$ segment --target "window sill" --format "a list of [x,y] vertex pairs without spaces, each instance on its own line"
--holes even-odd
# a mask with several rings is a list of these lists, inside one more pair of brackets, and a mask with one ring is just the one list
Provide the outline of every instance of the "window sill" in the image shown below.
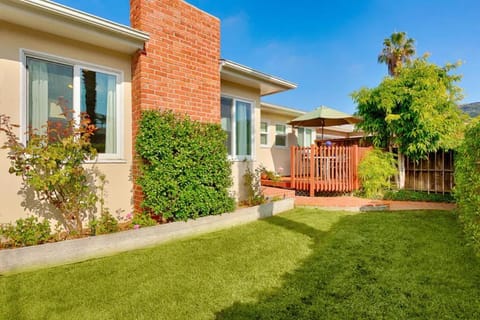
[[128,160],[124,159],[99,159],[97,158],[96,160],[86,161],[87,164],[126,164]]
[[279,146],[275,145],[272,147],[279,149],[288,149],[288,146]]

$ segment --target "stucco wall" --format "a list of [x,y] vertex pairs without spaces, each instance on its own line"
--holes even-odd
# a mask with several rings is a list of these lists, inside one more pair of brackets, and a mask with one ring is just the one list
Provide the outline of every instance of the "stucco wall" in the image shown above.
[[232,162],[232,169],[233,185],[231,190],[233,191],[237,199],[244,199],[245,193],[245,189],[243,183],[243,176],[248,165],[252,171],[258,164],[257,158],[260,151],[259,144],[260,118],[260,90],[233,83],[228,81],[222,80],[221,85],[221,94],[227,96],[252,101],[255,110],[253,114],[254,130],[253,142],[254,146],[253,161],[245,161],[242,159],[234,159]]
[[258,122],[267,122],[268,126],[268,145],[264,146],[260,146],[260,131],[257,132],[259,149],[258,153],[257,162],[263,165],[269,170],[279,173],[282,175],[290,175],[290,146],[297,144],[297,139],[295,135],[295,130],[290,125],[286,125],[287,141],[287,147],[275,146],[275,138],[276,124],[285,124],[293,119],[293,117],[264,111],[262,109],[261,114],[261,118]]
[[[130,211],[132,207],[131,198],[132,183],[130,177],[130,173],[132,161],[131,138],[131,60],[130,56],[86,44],[20,27],[0,21],[0,112],[11,116],[12,122],[20,124],[22,120],[22,110],[25,99],[24,86],[25,80],[22,75],[22,64],[21,49],[83,62],[112,69],[122,73],[123,79],[122,92],[124,113],[123,126],[123,136],[124,142],[123,159],[115,163],[97,163],[98,168],[106,175],[109,182],[106,187],[107,194],[106,203],[113,213],[117,210]],[[0,198],[1,202],[0,211],[0,224],[13,221],[27,214],[20,204],[24,199],[17,194],[21,184],[21,179],[8,173],[9,162],[6,158],[6,150],[0,150]],[[0,144],[4,143],[4,136],[0,137]],[[25,132],[25,128],[20,128],[18,133]]]

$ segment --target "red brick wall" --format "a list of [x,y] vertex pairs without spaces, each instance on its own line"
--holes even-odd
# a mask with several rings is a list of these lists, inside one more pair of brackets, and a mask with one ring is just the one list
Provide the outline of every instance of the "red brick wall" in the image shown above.
[[[220,20],[180,0],[130,0],[130,18],[132,27],[149,33],[150,39],[145,46],[145,51],[137,53],[132,62],[132,100],[133,142],[137,131],[138,122],[142,110],[156,109],[169,110],[189,115],[191,119],[207,122],[220,122],[220,74],[219,70],[220,48]],[[135,209],[139,210],[139,204],[141,197],[141,191],[138,186],[134,186],[134,199]],[[133,177],[137,176],[137,166],[133,165]]]

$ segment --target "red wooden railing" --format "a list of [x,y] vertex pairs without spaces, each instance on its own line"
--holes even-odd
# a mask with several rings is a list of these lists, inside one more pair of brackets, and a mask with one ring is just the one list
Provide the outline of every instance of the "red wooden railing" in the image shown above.
[[313,145],[310,147],[291,147],[291,187],[297,190],[302,190],[309,191],[310,196],[314,196],[315,192],[350,192],[359,188],[357,169],[360,158],[369,148],[360,148],[356,145],[348,146],[317,146]]

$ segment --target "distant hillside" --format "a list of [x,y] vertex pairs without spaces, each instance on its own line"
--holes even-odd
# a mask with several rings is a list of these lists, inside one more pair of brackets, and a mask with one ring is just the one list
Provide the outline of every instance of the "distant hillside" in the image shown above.
[[459,106],[459,107],[462,111],[466,113],[471,117],[476,117],[480,115],[480,102],[473,102],[475,103],[470,103],[462,105]]

